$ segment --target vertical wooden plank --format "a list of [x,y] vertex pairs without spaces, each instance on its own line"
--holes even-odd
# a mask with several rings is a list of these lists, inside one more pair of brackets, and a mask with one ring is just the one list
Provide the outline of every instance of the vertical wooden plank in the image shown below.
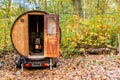
[[28,29],[28,15],[25,15],[24,18],[25,19],[24,26],[24,41],[23,39],[24,43],[24,50],[23,48],[24,51],[23,52],[25,56],[28,56],[29,54],[29,42]]
[[45,14],[44,17],[44,56],[47,56],[47,19]]

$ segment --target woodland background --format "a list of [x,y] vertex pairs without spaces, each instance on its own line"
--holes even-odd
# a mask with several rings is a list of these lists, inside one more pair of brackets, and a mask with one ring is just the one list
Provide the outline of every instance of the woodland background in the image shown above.
[[0,0],[0,53],[3,53],[8,52],[14,50],[12,44],[11,45],[10,34],[11,28],[13,23],[18,16],[23,13],[30,10],[36,10],[36,6],[40,6],[39,10],[45,11],[52,14],[59,14],[60,20],[60,25],[62,34],[62,38],[60,48],[61,55],[64,57],[69,57],[75,55],[79,55],[85,52],[83,51],[89,48],[96,48],[94,49],[101,48],[115,48],[115,50],[118,46],[118,34],[120,31],[120,0]]

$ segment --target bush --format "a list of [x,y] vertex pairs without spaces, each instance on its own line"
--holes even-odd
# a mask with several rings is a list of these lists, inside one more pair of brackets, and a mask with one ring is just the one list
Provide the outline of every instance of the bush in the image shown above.
[[81,18],[80,17],[76,15],[73,15],[68,17],[67,18],[66,22],[62,21],[64,22],[61,21],[62,34],[62,41],[61,48],[62,56],[66,57],[66,56],[68,57],[77,53],[81,53],[81,48],[86,48],[93,47],[97,48],[104,47],[112,47],[116,48],[117,46],[117,37],[118,33],[120,30],[119,25],[115,25],[118,24],[119,22],[117,23],[117,18],[113,17],[113,15],[98,15],[90,19],[87,19],[86,21]]

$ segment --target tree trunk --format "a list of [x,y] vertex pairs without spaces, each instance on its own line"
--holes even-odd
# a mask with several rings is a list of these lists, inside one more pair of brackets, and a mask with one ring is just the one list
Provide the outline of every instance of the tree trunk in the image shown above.
[[82,0],[72,0],[74,6],[75,14],[77,13],[79,16],[83,17],[82,8]]
[[117,54],[120,54],[120,33],[118,33],[118,49],[119,53]]
[[[6,53],[7,43],[6,40],[7,42],[7,38],[6,34],[7,36],[6,30],[9,25],[10,25],[10,21],[7,21],[6,25],[5,23],[4,32],[4,48],[3,53],[5,56]],[[10,14],[11,4],[11,0],[8,0],[8,5],[6,5],[6,10],[7,12],[5,18],[10,20]]]
[[10,14],[10,10],[11,4],[11,0],[8,0],[7,12],[7,16],[5,17],[9,18]]
[[60,1],[61,10],[60,8],[61,13],[65,13],[64,6],[62,1]]
[[[106,12],[107,7],[108,9],[108,0],[98,0],[97,3],[97,11],[98,9],[97,15],[101,14],[105,14]],[[100,12],[99,13],[99,11],[100,11]]]
[[98,0],[97,3],[97,15],[99,15],[99,11],[98,13],[100,5],[100,1]]
[[44,10],[47,10],[47,0],[44,0]]
[[120,0],[116,0],[116,1],[120,6]]

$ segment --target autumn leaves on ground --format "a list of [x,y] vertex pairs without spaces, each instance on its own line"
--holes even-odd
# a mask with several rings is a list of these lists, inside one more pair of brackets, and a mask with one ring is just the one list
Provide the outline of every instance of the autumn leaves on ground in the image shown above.
[[98,55],[87,55],[86,57],[82,56],[71,58],[67,59],[60,57],[57,67],[52,70],[51,70],[48,68],[44,68],[28,69],[24,69],[24,72],[21,72],[21,70],[16,70],[13,59],[15,54],[13,53],[9,55],[5,55],[5,57],[1,57],[0,60],[0,62],[4,61],[4,65],[0,68],[0,79],[3,80],[120,80],[120,56],[118,55],[104,55],[106,54]]

